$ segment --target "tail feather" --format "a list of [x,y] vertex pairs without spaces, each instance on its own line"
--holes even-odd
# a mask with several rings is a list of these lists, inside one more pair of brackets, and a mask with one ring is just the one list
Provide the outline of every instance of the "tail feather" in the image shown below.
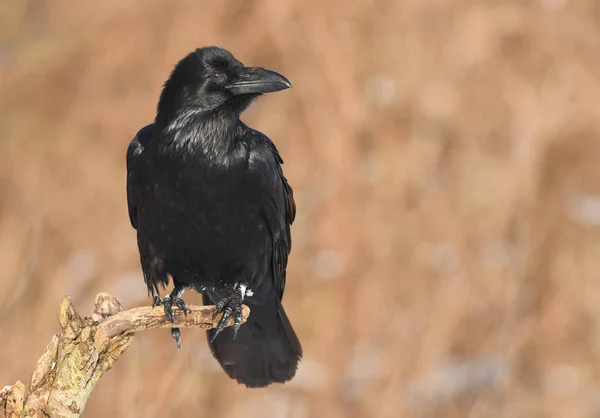
[[[250,315],[247,321],[240,327],[237,337],[234,341],[232,329],[228,327],[221,332],[212,343],[210,342],[214,334],[214,330],[207,330],[209,346],[213,355],[221,365],[228,376],[249,387],[264,387],[272,383],[283,383],[292,379],[295,375],[299,361],[302,356],[302,349],[299,341],[286,314],[279,298],[273,288],[259,303],[252,303],[252,298],[247,298],[244,302],[250,309]],[[215,304],[221,299],[221,295],[211,292],[203,295],[205,304]]]

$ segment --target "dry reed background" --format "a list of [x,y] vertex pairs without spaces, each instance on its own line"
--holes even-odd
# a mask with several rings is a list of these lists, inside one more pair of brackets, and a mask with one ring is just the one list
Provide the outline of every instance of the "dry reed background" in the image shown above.
[[[2,1],[0,14],[0,386],[27,379],[35,361],[58,326],[57,311],[61,296],[70,294],[81,313],[90,313],[95,292],[108,290],[129,307],[149,303],[140,272],[134,232],[128,222],[125,197],[125,148],[137,129],[152,120],[160,86],[177,60],[197,46],[216,44],[229,48],[245,63],[275,68],[292,80],[295,89],[261,99],[243,118],[275,140],[286,162],[285,171],[296,192],[298,210],[285,304],[305,348],[305,358],[294,382],[264,390],[246,390],[227,379],[209,355],[202,331],[184,331],[182,352],[178,354],[167,331],[142,334],[99,385],[86,409],[86,417],[505,417],[597,417],[600,413],[599,325],[600,311],[600,4],[595,0],[461,0],[287,1],[109,0],[94,3],[59,0]],[[189,295],[186,301],[200,303],[199,295]]]

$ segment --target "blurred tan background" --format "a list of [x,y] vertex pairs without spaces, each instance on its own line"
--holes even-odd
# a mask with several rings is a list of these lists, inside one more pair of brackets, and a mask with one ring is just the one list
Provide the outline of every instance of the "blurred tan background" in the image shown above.
[[[242,118],[271,137],[281,152],[298,207],[284,304],[304,346],[305,357],[292,383],[251,391],[230,382],[208,352],[204,331],[184,330],[181,354],[166,330],[143,333],[100,383],[87,406],[85,417],[586,417],[600,417],[600,3],[596,0],[456,0],[210,1],[107,0],[102,2],[24,0],[0,2],[0,386],[27,379],[52,334],[58,331],[58,306],[62,296],[69,293],[81,314],[91,314],[95,293],[107,290],[129,307],[149,304],[139,265],[135,234],[128,221],[125,193],[125,149],[138,129],[153,120],[160,87],[177,61],[198,46],[217,44],[230,50],[245,63],[279,70],[292,81],[295,89],[261,98]],[[198,294],[189,294],[187,303],[202,303]]]

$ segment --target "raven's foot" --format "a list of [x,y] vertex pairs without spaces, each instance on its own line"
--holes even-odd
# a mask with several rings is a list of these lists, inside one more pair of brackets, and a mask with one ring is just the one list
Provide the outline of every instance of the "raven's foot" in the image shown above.
[[[163,305],[164,307],[165,316],[173,323],[174,322],[173,311],[172,309],[173,305],[179,307],[187,316],[187,308],[181,296],[184,290],[183,287],[176,286],[171,293],[162,300],[158,295],[154,295],[152,305],[153,307]],[[179,328],[171,328],[171,336],[175,339],[178,351],[181,351],[181,333]]]
[[234,320],[233,331],[233,339],[237,338],[236,337],[242,322],[242,302],[245,295],[245,286],[236,286],[228,296],[216,304],[212,318],[215,319],[219,313],[223,312],[223,315],[217,326],[216,330],[211,341],[212,343],[217,336],[226,326],[227,321],[233,316]]
[[175,289],[171,294],[166,296],[162,301],[158,295],[153,295],[153,299],[152,308],[163,304],[164,308],[165,315],[169,321],[174,322],[173,311],[173,307],[174,305],[180,308],[184,313],[184,315],[187,315],[187,307],[184,301],[180,296],[183,292],[175,292]]

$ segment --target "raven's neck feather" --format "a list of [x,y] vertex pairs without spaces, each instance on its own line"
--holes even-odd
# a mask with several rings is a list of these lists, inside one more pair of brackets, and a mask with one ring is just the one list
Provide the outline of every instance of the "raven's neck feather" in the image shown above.
[[178,158],[186,159],[191,158],[196,161],[211,166],[228,166],[242,158],[245,153],[245,146],[240,139],[244,134],[245,126],[239,119],[239,115],[217,110],[208,112],[191,109],[180,113],[169,123],[163,127],[158,126],[160,131],[158,145],[160,152]]

